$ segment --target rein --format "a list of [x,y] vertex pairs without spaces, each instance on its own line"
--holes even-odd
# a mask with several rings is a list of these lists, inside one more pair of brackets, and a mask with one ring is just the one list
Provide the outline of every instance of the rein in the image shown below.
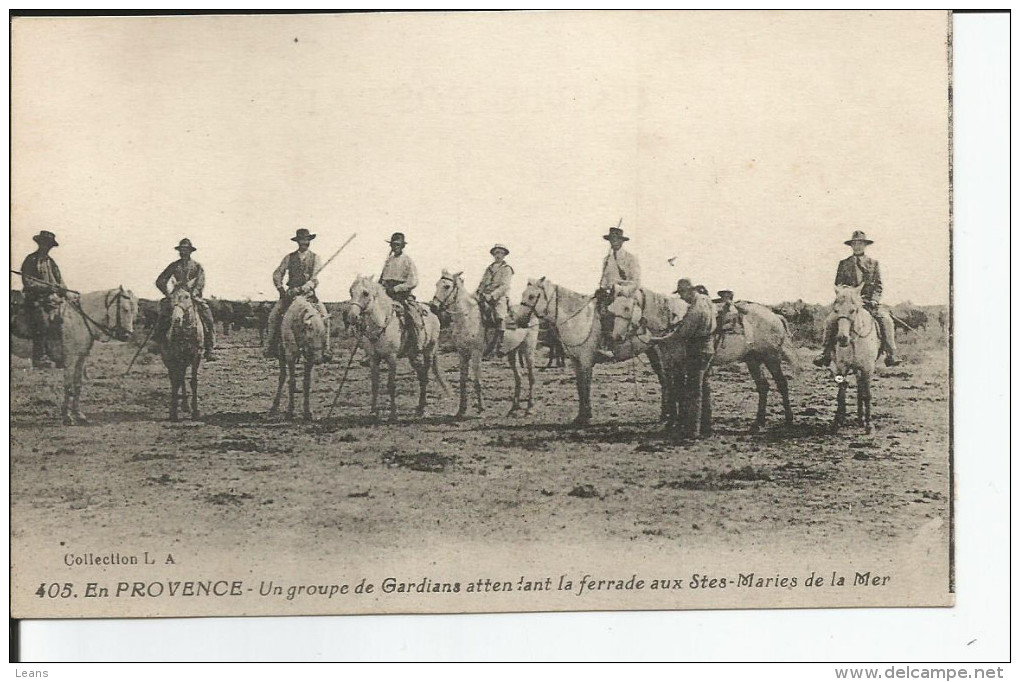
[[[393,317],[393,305],[391,304],[381,324],[379,324],[379,332],[373,336],[368,333],[367,323],[362,324],[362,336],[368,336],[373,344],[377,343],[381,338]],[[357,307],[360,311],[359,316],[363,313],[367,312],[367,307],[355,302],[352,299],[350,308]],[[370,298],[369,305],[378,300],[378,296],[373,293]]]
[[[556,329],[559,336],[561,344],[566,348],[576,348],[586,343],[591,336],[591,329],[582,341],[576,344],[569,344],[564,341],[562,334],[559,334],[559,329],[560,325],[570,321],[579,315],[595,300],[595,297],[589,297],[586,303],[564,320],[558,321],[559,309],[559,294],[556,290],[555,307],[552,320],[547,319],[544,315],[537,312],[537,307],[538,301],[533,305],[529,305],[522,301],[521,305],[530,310],[528,317],[525,322],[526,326],[530,320],[532,315],[536,316],[542,321],[548,322]],[[545,313],[547,314],[552,301],[549,296],[544,286],[540,288],[547,302]],[[592,324],[592,330],[596,326]]]
[[[112,339],[116,339],[118,335],[128,335],[127,330],[121,327],[120,314],[120,309],[118,305],[117,310],[117,316],[116,325],[112,328],[95,320],[85,312],[78,302],[66,300],[83,318],[86,322],[86,327],[95,339],[96,336],[89,327],[89,323],[104,333]],[[120,290],[114,297],[114,301],[118,301],[121,296],[127,296]],[[107,302],[106,307],[106,314],[108,320],[109,318],[109,305]],[[105,295],[109,297],[109,292]]]

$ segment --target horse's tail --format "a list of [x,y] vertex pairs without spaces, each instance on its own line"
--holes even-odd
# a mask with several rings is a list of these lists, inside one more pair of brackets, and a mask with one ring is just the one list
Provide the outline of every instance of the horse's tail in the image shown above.
[[793,337],[790,329],[788,320],[782,315],[776,315],[781,321],[784,331],[779,350],[783,360],[788,364],[795,375],[800,373],[803,368],[801,362],[797,349],[793,343]]
[[451,395],[451,390],[445,379],[439,366],[439,362],[438,341],[432,352],[432,370],[436,381],[439,385],[443,393],[444,397],[449,398]]

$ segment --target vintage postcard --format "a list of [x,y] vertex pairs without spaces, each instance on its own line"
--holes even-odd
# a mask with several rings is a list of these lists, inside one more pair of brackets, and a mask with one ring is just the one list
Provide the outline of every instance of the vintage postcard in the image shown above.
[[10,440],[12,617],[45,618],[953,605],[951,400],[951,31],[946,12],[502,12],[112,17],[22,17],[12,20]]

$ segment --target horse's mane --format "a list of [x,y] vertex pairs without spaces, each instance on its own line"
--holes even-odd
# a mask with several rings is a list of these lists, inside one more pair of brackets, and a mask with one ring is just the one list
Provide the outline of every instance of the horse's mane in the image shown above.
[[848,300],[858,305],[863,305],[863,300],[860,293],[860,288],[846,285],[838,285],[835,287],[836,297],[836,301]]

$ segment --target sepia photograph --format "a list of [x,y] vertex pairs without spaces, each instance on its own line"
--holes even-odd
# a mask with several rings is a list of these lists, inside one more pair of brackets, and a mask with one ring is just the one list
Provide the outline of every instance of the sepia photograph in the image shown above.
[[15,17],[11,23],[10,419],[11,608],[13,618],[101,618],[857,607],[945,607],[954,605],[952,209],[952,23],[948,12],[590,12],[586,11]]

